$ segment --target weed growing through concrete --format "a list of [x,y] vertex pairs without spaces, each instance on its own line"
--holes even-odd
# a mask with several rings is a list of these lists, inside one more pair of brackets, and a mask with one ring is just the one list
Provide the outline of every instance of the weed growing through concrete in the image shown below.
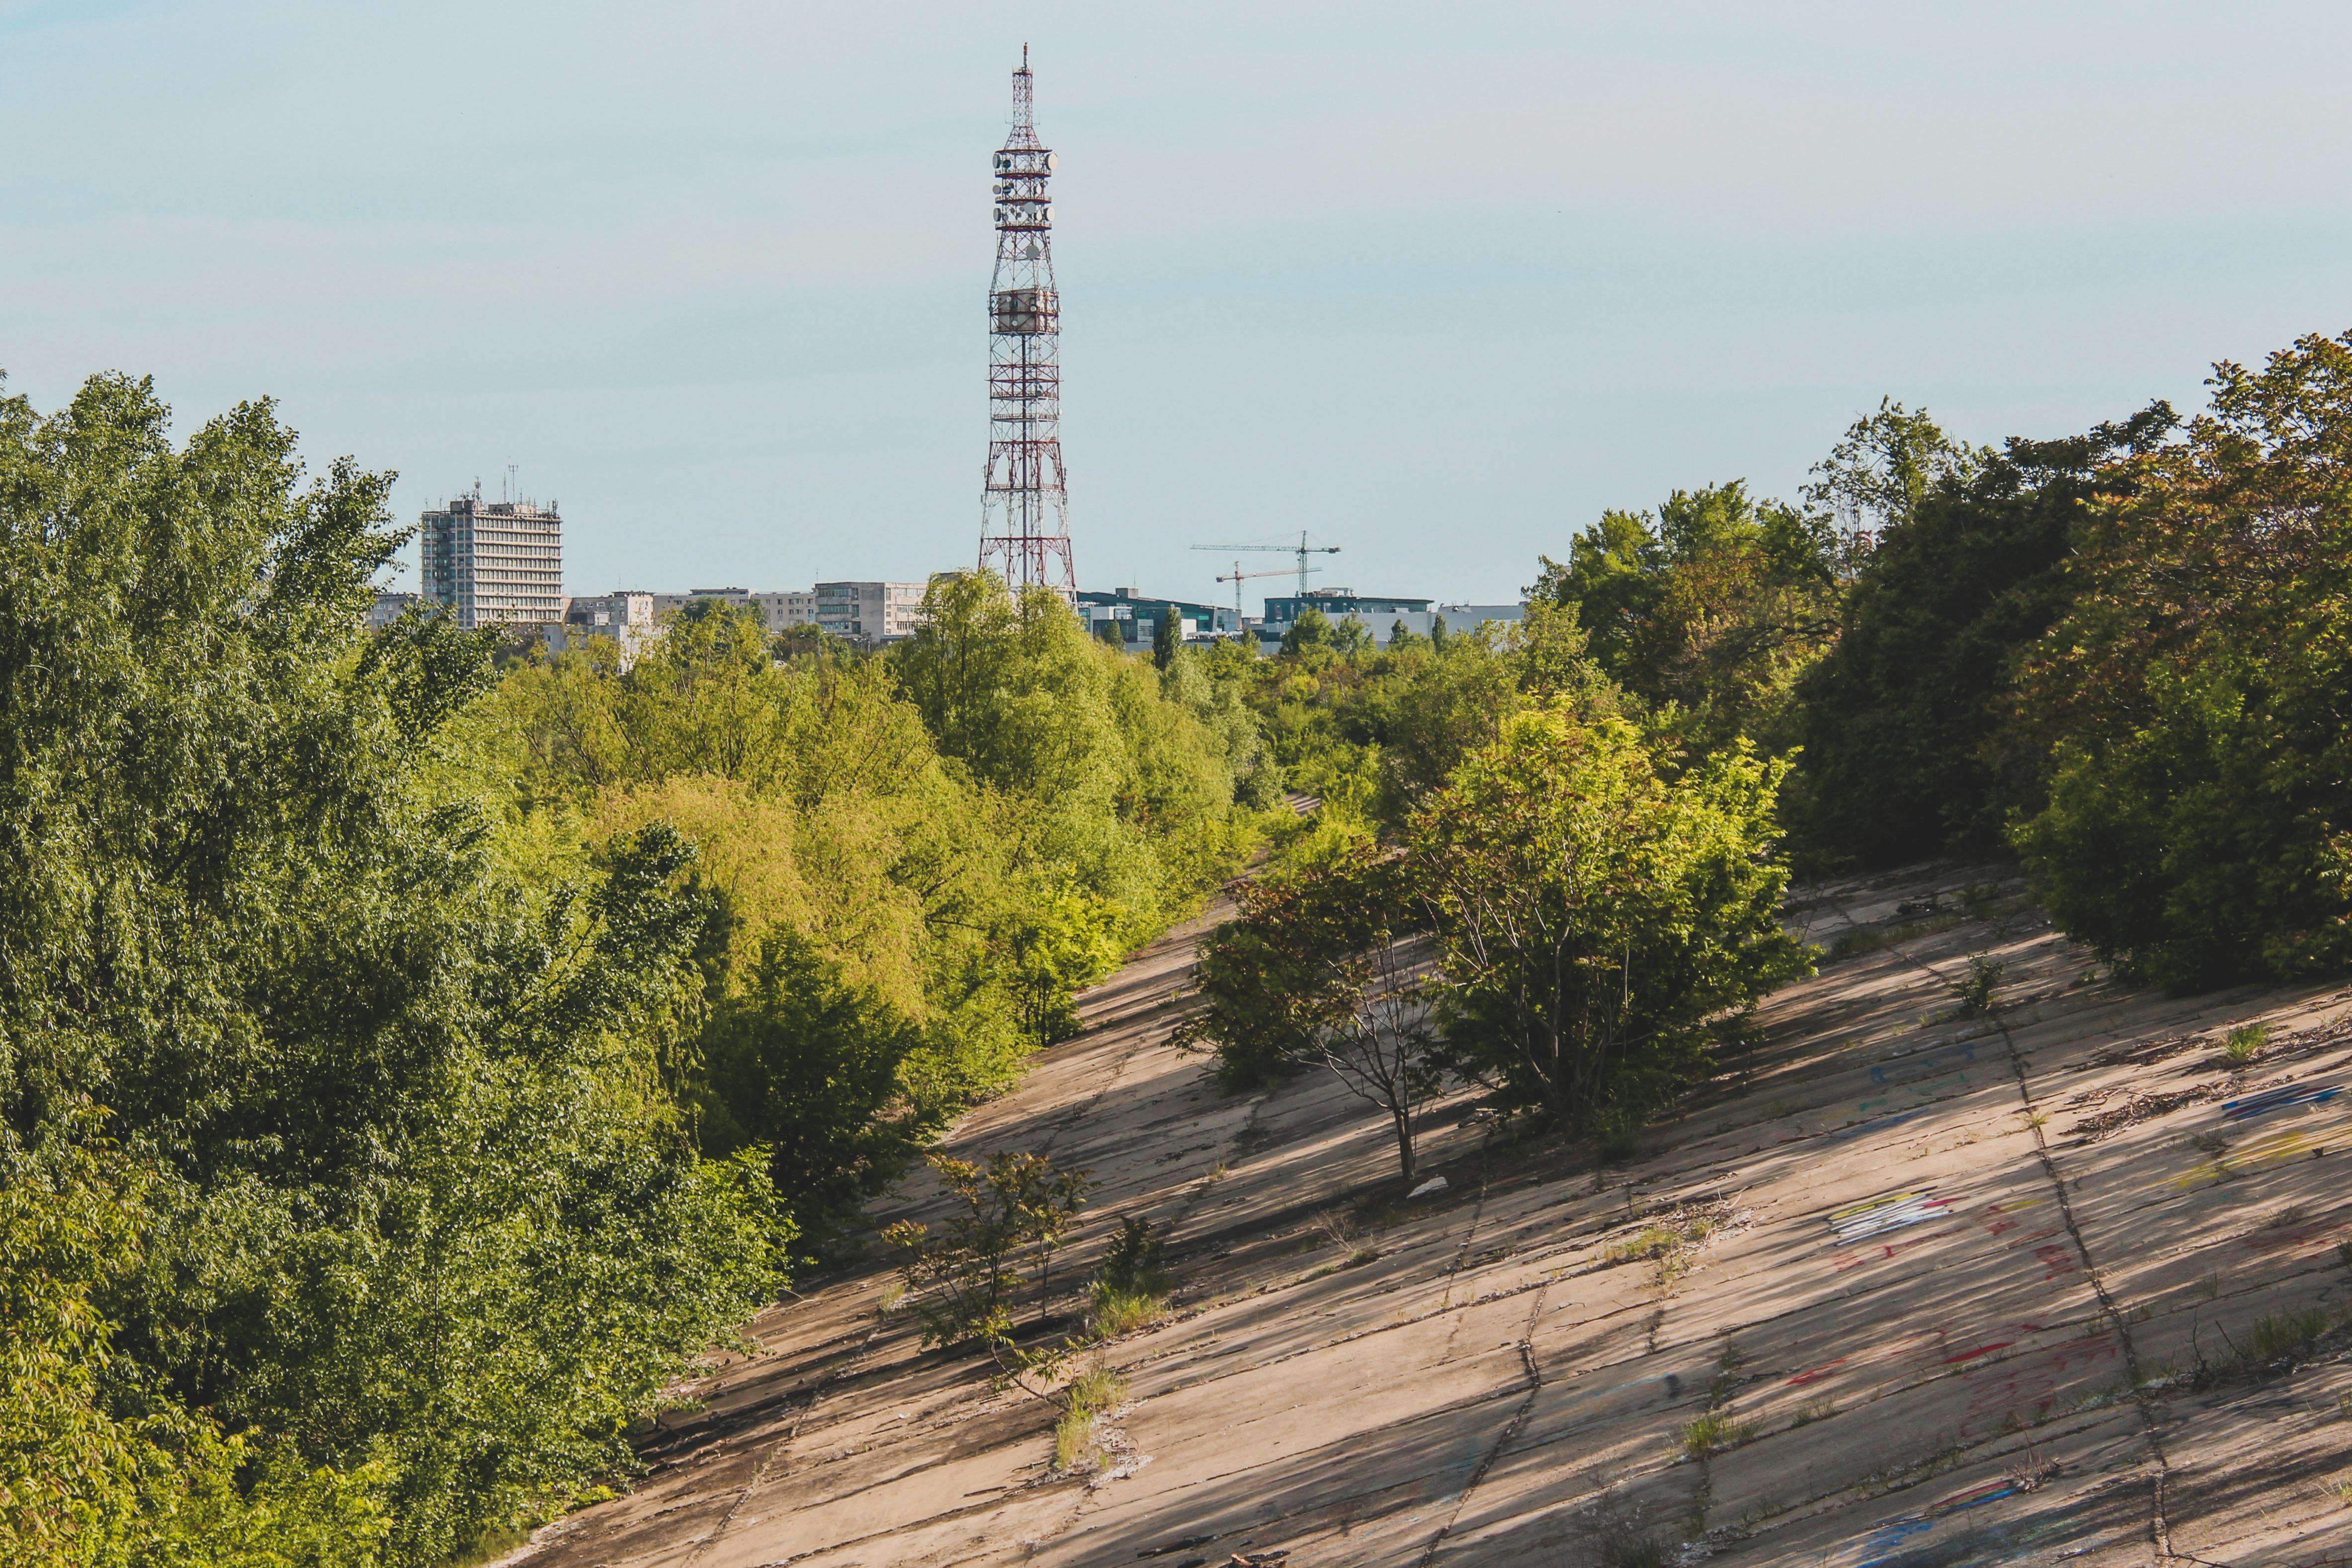
[[2239,1360],[2249,1364],[2266,1363],[2295,1355],[2308,1350],[2328,1328],[2328,1317],[2324,1310],[2314,1308],[2301,1311],[2266,1314],[2257,1319],[2250,1330],[2245,1345],[2236,1348]]
[[2007,1468],[2004,1478],[2014,1490],[2021,1493],[2035,1491],[2046,1481],[2061,1473],[2062,1468],[2057,1461],[2042,1454],[2034,1444],[2029,1442],[2023,1455],[2012,1460]]
[[1709,1386],[1709,1409],[1720,1409],[1727,1405],[1742,1381],[1738,1375],[1738,1370],[1748,1363],[1749,1358],[1734,1341],[1727,1338],[1718,1357],[1717,1369]]
[[2231,1030],[2225,1039],[2224,1057],[2231,1066],[2242,1066],[2258,1056],[2271,1033],[2268,1024],[2257,1023],[2239,1026]]
[[2200,1299],[2209,1301],[2217,1300],[2222,1289],[2222,1279],[2219,1270],[2208,1272],[2198,1280],[2196,1288]]
[[2347,1268],[2352,1268],[2352,1237],[2337,1240],[2335,1250],[2340,1263]]
[[1725,1411],[1711,1411],[1694,1419],[1684,1426],[1681,1433],[1681,1445],[1685,1454],[1694,1458],[1706,1458],[1748,1442],[1759,1434],[1754,1422],[1737,1419]]
[[2287,1228],[2305,1223],[2308,1216],[2307,1211],[2300,1205],[2290,1205],[2273,1215],[2265,1224],[2265,1228]]
[[1648,1527],[1646,1506],[1625,1500],[1612,1486],[1603,1489],[1596,1501],[1575,1516],[1570,1528],[1583,1540],[1585,1560],[1595,1568],[1665,1568],[1674,1560],[1668,1542]]
[[1100,1468],[1107,1456],[1101,1416],[1119,1404],[1126,1395],[1126,1380],[1098,1359],[1073,1378],[1063,1391],[1066,1409],[1055,1425],[1054,1470],[1064,1473]]
[[1980,954],[1969,959],[1969,977],[1952,987],[1959,1004],[1958,1011],[1962,1016],[1988,1016],[1997,1010],[1996,994],[2005,973],[2005,964]]
[[1822,1420],[1825,1420],[1836,1415],[1837,1408],[1832,1395],[1822,1394],[1809,1399],[1800,1405],[1791,1421],[1791,1427],[1801,1427]]
[[1124,1291],[1099,1280],[1090,1288],[1089,1326],[1093,1339],[1102,1340],[1160,1321],[1167,1315],[1168,1304],[1165,1296],[1143,1291]]
[[1697,1247],[1723,1227],[1723,1216],[1716,1207],[1676,1208],[1633,1235],[1603,1247],[1601,1259],[1604,1266],[1647,1259],[1653,1263],[1653,1286],[1662,1291],[1668,1290],[1693,1267],[1693,1256]]

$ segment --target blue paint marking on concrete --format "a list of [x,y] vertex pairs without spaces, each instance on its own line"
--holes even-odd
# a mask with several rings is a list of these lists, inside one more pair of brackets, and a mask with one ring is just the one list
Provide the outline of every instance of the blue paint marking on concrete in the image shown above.
[[1827,1142],[1840,1142],[1866,1133],[1883,1130],[1929,1113],[1931,1107],[1921,1107],[1911,1110],[1863,1122],[1831,1132],[1827,1136]]
[[2221,1109],[2225,1121],[2242,1121],[2253,1119],[2272,1112],[2301,1107],[2308,1108],[2329,1102],[2339,1096],[2341,1089],[2335,1084],[2287,1084],[2250,1097],[2223,1102]]
[[1871,1068],[1870,1077],[1874,1084],[1902,1083],[1934,1076],[1948,1069],[1956,1063],[1973,1063],[1976,1058],[1973,1042],[1962,1042],[1953,1047],[1935,1051],[1917,1058],[1900,1058]]

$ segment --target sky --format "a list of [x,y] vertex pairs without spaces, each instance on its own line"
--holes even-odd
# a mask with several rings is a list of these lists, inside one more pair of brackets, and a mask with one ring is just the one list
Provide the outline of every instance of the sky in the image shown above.
[[1972,441],[2071,433],[2164,397],[2193,409],[2210,365],[2352,327],[2352,95],[2341,91],[2352,7],[2284,4],[437,4],[0,0],[0,372],[44,410],[100,370],[152,374],[184,433],[247,397],[274,396],[315,469],[341,455],[392,471],[401,521],[475,482],[562,505],[567,592],[919,578],[975,559],[983,449],[991,159],[1010,115],[1009,71],[1030,45],[1042,138],[1054,148],[1071,534],[1081,584],[1230,603],[1231,545],[1297,536],[1339,547],[1318,584],[1472,603],[1510,599],[1598,513],[1731,478],[1790,498],[1848,424],[1892,395]]

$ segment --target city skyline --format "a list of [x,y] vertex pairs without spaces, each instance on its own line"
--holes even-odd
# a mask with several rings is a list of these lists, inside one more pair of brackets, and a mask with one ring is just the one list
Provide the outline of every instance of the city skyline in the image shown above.
[[[2161,396],[2194,407],[2206,365],[2345,325],[2352,239],[2336,167],[2351,118],[2325,75],[2352,22],[2319,7],[2272,6],[2218,28],[2191,12],[1982,6],[1961,20],[1816,5],[1762,18],[1727,5],[1606,13],[1499,5],[1444,24],[1400,7],[1106,16],[1062,5],[984,15],[909,6],[885,18],[688,6],[654,40],[619,16],[435,6],[280,26],[276,11],[236,4],[0,6],[0,79],[33,148],[0,176],[0,358],[11,390],[54,407],[94,370],[153,374],[185,428],[247,396],[276,395],[315,470],[340,453],[399,473],[397,520],[519,463],[524,489],[566,500],[567,588],[912,577],[969,563],[985,412],[979,305],[991,267],[986,163],[1005,132],[1004,72],[1026,37],[1051,84],[1066,276],[1079,581],[1215,601],[1222,563],[1188,546],[1314,530],[1363,589],[1480,602],[1512,595],[1598,512],[1731,477],[1789,497],[1849,420],[1891,394],[1974,441],[2075,431]],[[529,92],[478,93],[471,82],[527,70]],[[92,100],[120,111],[64,135]]]

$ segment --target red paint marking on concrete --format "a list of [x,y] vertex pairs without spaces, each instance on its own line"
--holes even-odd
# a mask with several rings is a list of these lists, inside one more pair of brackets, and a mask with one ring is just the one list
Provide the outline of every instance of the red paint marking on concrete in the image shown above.
[[1788,1382],[1790,1386],[1805,1386],[1828,1375],[1832,1369],[1845,1363],[1847,1357],[1839,1357],[1816,1368],[1791,1377]]

